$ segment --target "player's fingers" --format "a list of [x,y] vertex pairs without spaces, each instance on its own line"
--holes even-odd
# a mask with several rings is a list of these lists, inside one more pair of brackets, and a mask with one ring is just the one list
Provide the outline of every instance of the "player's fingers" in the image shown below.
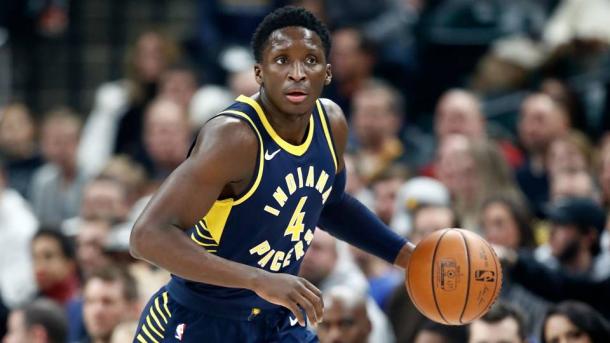
[[302,278],[301,280],[304,285],[317,296],[317,297],[322,298],[322,293],[319,289],[306,279]]
[[313,292],[313,291],[306,287],[303,287],[302,293],[312,304],[314,308],[316,316],[317,322],[318,323],[322,320],[323,316],[323,309],[324,307],[322,298]]
[[305,326],[305,320],[301,311],[298,306],[296,302],[289,300],[289,302],[286,306],[293,314],[298,321],[298,322],[301,326]]
[[313,325],[317,325],[317,317],[315,308],[311,301],[305,296],[299,293],[294,296],[294,298],[300,306],[300,307],[304,309],[308,318],[309,322]]

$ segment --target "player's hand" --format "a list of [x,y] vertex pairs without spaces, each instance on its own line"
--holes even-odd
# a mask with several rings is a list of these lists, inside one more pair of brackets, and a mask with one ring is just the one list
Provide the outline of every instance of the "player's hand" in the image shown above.
[[412,253],[415,249],[416,247],[413,243],[409,242],[407,242],[400,251],[394,263],[394,265],[404,269],[406,270],[407,268],[409,259]]
[[301,308],[306,312],[309,322],[315,326],[322,321],[323,315],[323,306],[322,294],[320,290],[304,278],[299,277],[288,274],[276,273],[262,271],[254,282],[253,291],[262,298],[272,303],[286,307],[291,311],[301,326],[305,326],[306,324]]

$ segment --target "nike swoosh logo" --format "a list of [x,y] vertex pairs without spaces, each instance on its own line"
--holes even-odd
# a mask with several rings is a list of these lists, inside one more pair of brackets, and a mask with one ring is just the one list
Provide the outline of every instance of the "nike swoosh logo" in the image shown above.
[[279,153],[281,149],[279,149],[274,152],[270,154],[268,150],[265,151],[265,157],[264,155],[265,160],[270,160],[274,158],[276,154],[278,154]]
[[297,318],[293,318],[290,316],[289,315],[290,324],[291,326],[295,326],[298,322],[298,319]]

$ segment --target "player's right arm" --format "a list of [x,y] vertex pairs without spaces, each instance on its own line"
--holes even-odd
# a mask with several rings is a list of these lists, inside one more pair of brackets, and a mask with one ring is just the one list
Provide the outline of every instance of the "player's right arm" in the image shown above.
[[274,273],[228,260],[206,252],[194,243],[183,231],[191,227],[203,217],[219,197],[230,197],[240,193],[253,176],[257,162],[258,140],[251,128],[244,121],[221,115],[207,123],[199,134],[196,145],[191,154],[165,181],[146,207],[134,225],[130,239],[130,251],[134,257],[143,259],[186,279],[219,286],[250,289],[266,300],[290,309],[303,326],[305,322],[298,305],[303,308],[312,323],[321,320],[323,308],[320,291],[304,279],[291,275]]

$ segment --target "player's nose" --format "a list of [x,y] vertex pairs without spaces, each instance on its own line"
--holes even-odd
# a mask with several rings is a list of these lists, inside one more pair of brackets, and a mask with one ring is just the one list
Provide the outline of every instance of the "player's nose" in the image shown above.
[[305,73],[303,64],[299,61],[295,61],[291,66],[288,76],[290,79],[296,82],[300,82],[305,80],[306,78],[306,73]]

